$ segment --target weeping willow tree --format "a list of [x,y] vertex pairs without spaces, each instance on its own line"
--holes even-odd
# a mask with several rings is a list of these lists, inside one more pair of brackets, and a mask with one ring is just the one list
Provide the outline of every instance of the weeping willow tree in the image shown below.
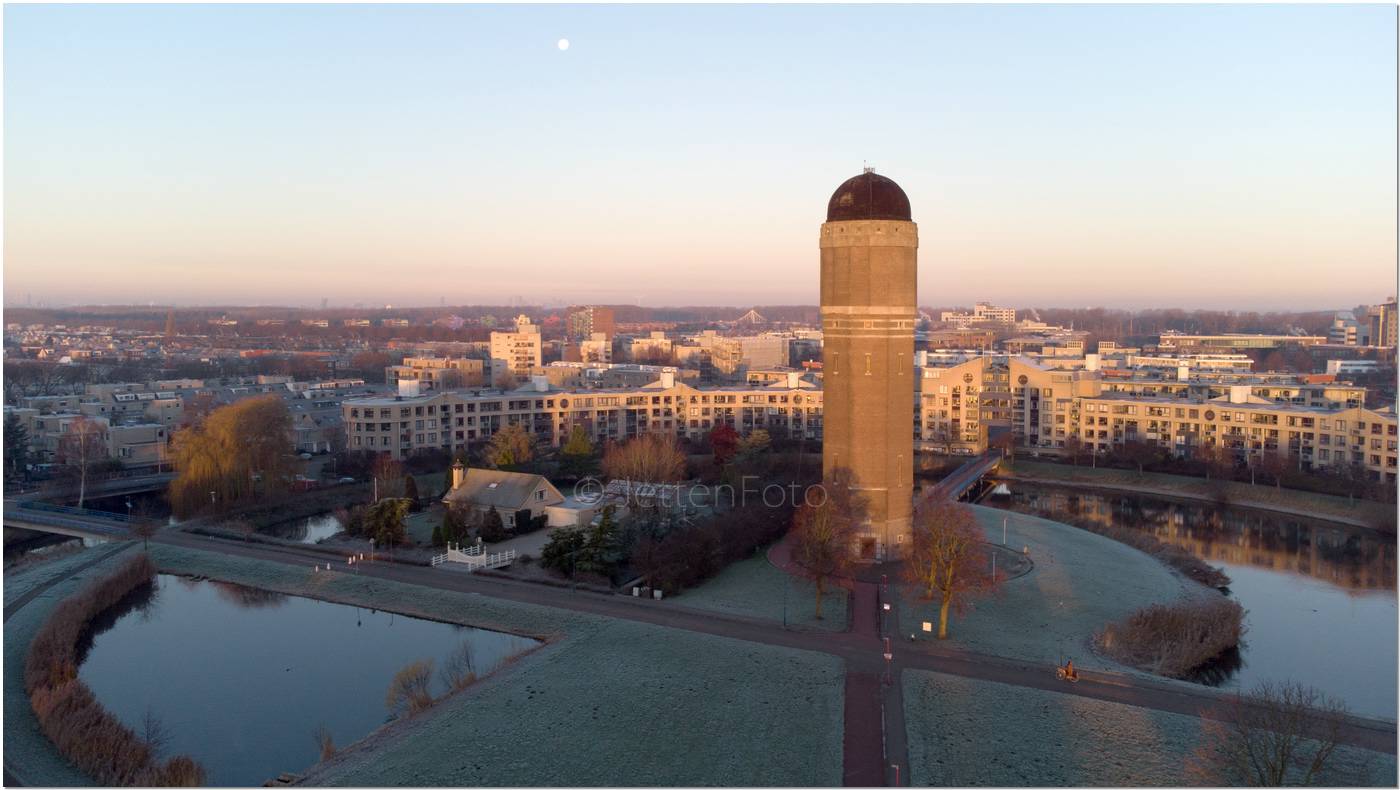
[[169,498],[176,514],[183,517],[205,510],[223,510],[262,494],[285,489],[292,472],[291,416],[283,400],[275,394],[247,399],[216,409],[201,423],[181,430],[173,437],[172,449],[177,477],[170,485]]

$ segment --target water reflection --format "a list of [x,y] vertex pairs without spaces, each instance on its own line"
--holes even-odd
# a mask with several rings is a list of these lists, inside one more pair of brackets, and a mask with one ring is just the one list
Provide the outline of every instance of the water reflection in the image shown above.
[[1397,658],[1396,537],[1317,520],[1248,509],[1120,492],[1095,492],[1012,481],[1010,497],[990,498],[983,503],[1067,523],[1089,523],[1142,530],[1223,568],[1231,578],[1230,593],[1246,608],[1246,636],[1242,648],[1203,669],[1193,680],[1226,688],[1251,688],[1263,680],[1304,682],[1338,698],[1357,714],[1396,718]]
[[323,515],[273,527],[272,531],[277,537],[306,544],[314,544],[343,531],[344,527],[338,519],[332,514]]
[[353,743],[386,721],[385,693],[395,672],[415,660],[435,660],[432,694],[444,694],[448,683],[437,674],[466,643],[478,675],[486,675],[512,657],[538,644],[534,640],[505,633],[469,628],[221,583],[160,575],[156,583],[133,593],[105,615],[88,636],[79,673],[113,714],[139,731],[148,709],[154,712],[170,736],[165,748],[171,754],[189,754],[205,766],[212,785],[258,786],[282,772],[300,773],[318,760],[318,745],[311,735],[323,724],[339,746]]
[[1394,537],[1317,520],[1243,508],[1217,506],[1212,503],[1180,501],[1132,494],[1061,490],[1024,483],[1013,484],[1011,496],[987,500],[987,504],[1067,522],[1082,518],[1104,525],[1124,526],[1149,532],[1163,542],[1179,546],[1204,559],[1219,564],[1243,565],[1311,576],[1350,591],[1389,590],[1396,589],[1396,545]]

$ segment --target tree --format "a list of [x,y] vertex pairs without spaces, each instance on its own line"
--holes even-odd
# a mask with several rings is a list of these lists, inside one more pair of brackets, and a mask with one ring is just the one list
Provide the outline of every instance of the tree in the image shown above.
[[753,456],[766,452],[771,446],[771,437],[768,431],[762,428],[751,431],[739,444],[737,450],[739,454],[746,456]]
[[381,500],[368,508],[365,519],[365,531],[379,545],[393,546],[404,543],[406,538],[405,519],[409,510],[409,501],[403,498],[387,498]]
[[577,566],[587,572],[608,575],[622,558],[619,543],[620,538],[614,516],[614,507],[609,505],[604,508],[600,518],[584,530],[582,549],[578,557]]
[[434,525],[431,534],[431,544],[435,547],[442,547],[445,543],[442,525]]
[[465,540],[467,531],[465,522],[460,509],[449,505],[444,508],[442,522],[439,528],[444,543],[459,543]]
[[1190,757],[1187,776],[1199,783],[1220,786],[1304,786],[1312,784],[1347,786],[1366,783],[1364,777],[1343,777],[1328,775],[1327,766],[1340,738],[1346,707],[1314,688],[1294,682],[1263,682],[1248,694],[1236,693],[1220,712],[1220,719],[1204,718],[1202,744]]
[[940,605],[938,639],[946,639],[949,609],[955,605],[961,608],[969,595],[986,590],[994,583],[984,566],[985,555],[980,549],[984,537],[970,507],[945,498],[926,498],[917,504],[914,516],[912,540],[905,571],[908,580],[922,588],[925,599],[932,600],[937,594]]
[[440,671],[440,677],[451,691],[458,691],[469,686],[477,680],[475,655],[471,642],[463,641],[453,653],[449,655]]
[[533,437],[519,424],[510,424],[493,434],[486,449],[486,459],[494,468],[517,471],[529,464],[535,458]]
[[603,459],[603,469],[608,478],[648,483],[667,483],[680,481],[685,476],[685,458],[677,446],[673,435],[658,433],[646,433],[620,444],[614,443],[608,446]]
[[858,524],[841,511],[839,503],[827,495],[815,503],[812,496],[794,515],[793,557],[816,585],[815,617],[822,620],[821,607],[827,582],[846,573],[855,560],[855,541]]
[[130,532],[135,536],[143,540],[143,550],[149,550],[149,539],[157,534],[160,529],[160,522],[153,518],[143,517],[138,517],[133,519],[129,526]]
[[275,394],[241,400],[215,410],[201,423],[177,431],[172,442],[176,478],[170,484],[169,499],[177,515],[183,516],[206,509],[227,509],[254,496],[288,488],[292,474],[291,417],[284,400]]
[[1123,460],[1137,467],[1139,474],[1143,473],[1146,465],[1154,462],[1160,458],[1160,451],[1153,443],[1137,439],[1132,439],[1124,442],[1116,454]]
[[12,413],[4,415],[3,430],[3,447],[6,475],[10,480],[27,480],[30,454],[30,436],[27,428],[20,420],[17,414]]
[[583,529],[576,527],[561,527],[550,532],[550,539],[541,550],[540,561],[541,567],[571,576],[577,568],[579,555],[584,550],[587,540]]
[[59,462],[72,469],[79,483],[77,507],[82,508],[84,504],[87,485],[91,471],[108,458],[106,424],[85,416],[80,416],[68,423],[67,430],[60,439],[57,453]]
[[411,475],[404,475],[403,486],[404,498],[409,500],[411,512],[418,512],[421,508],[419,493],[415,478]]
[[482,541],[489,543],[495,543],[505,540],[508,536],[505,530],[502,517],[493,504],[481,517],[478,534]]
[[574,425],[567,441],[560,451],[562,461],[561,472],[567,477],[580,477],[588,473],[595,451],[593,444],[582,425]]
[[1079,465],[1085,451],[1084,443],[1077,436],[1071,436],[1064,441],[1063,450],[1063,455],[1068,456],[1074,465]]
[[377,497],[387,497],[393,495],[393,483],[400,481],[403,476],[403,465],[387,451],[376,455],[372,466],[371,475],[375,482]]
[[738,446],[740,439],[736,430],[726,423],[721,423],[710,431],[707,438],[712,451],[715,463],[720,466],[728,464],[738,450]]
[[429,660],[419,660],[411,663],[399,670],[392,679],[385,700],[386,706],[392,715],[416,714],[430,707],[433,701],[430,691],[430,684],[433,671],[433,662]]

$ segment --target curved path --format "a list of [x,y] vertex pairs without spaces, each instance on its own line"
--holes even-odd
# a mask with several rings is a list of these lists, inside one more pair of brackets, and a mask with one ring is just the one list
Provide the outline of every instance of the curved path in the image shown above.
[[[357,573],[407,584],[491,596],[505,600],[588,613],[748,641],[825,653],[841,658],[847,666],[844,784],[862,786],[905,784],[907,769],[900,673],[909,668],[1052,691],[1193,716],[1218,718],[1223,694],[1125,675],[1083,671],[1080,683],[1069,685],[1055,679],[1052,666],[951,649],[943,646],[895,640],[886,643],[880,583],[851,580],[851,630],[841,633],[787,630],[774,622],[697,610],[669,601],[656,601],[554,587],[514,580],[381,561],[359,563]],[[152,541],[173,546],[305,567],[328,562],[326,552],[287,546],[233,541],[166,530]],[[1342,724],[1342,742],[1393,755],[1396,750],[1396,723],[1348,716]],[[792,573],[790,551],[775,546],[774,564]],[[28,594],[6,609],[6,618],[34,596]],[[332,572],[344,572],[344,566],[331,562]]]
[[[775,622],[693,609],[670,601],[657,601],[548,586],[499,577],[490,577],[380,561],[356,564],[362,574],[408,584],[485,595],[518,602],[577,611],[749,641],[827,653],[846,660],[848,671],[881,675],[886,671],[883,642],[869,626],[843,633],[787,630]],[[892,640],[890,668],[896,678],[900,669],[911,668],[1042,689],[1188,715],[1218,717],[1216,708],[1227,696],[1219,692],[1117,673],[1081,671],[1081,682],[1072,685],[1056,680],[1052,666],[948,648],[923,642]],[[238,542],[168,531],[152,540],[168,545],[303,566],[326,562],[326,554],[287,546]],[[1343,727],[1343,742],[1392,755],[1396,752],[1396,723],[1348,716]],[[862,609],[871,614],[870,622],[879,623],[878,583],[856,582],[851,622],[863,622]]]

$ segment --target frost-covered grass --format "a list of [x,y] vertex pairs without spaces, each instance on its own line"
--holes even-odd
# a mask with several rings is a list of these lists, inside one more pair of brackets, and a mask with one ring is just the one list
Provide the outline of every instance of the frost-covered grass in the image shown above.
[[385,730],[306,775],[309,784],[382,786],[391,784],[504,786],[838,785],[842,777],[842,665],[832,657],[614,620],[595,632],[566,638],[397,729]]
[[550,639],[549,644],[418,717],[383,728],[307,773],[311,785],[838,785],[842,774],[843,665],[835,657],[561,610],[332,572],[310,573],[310,569],[160,545],[151,549],[163,571],[207,576],[293,594],[299,594]]
[[[1187,758],[1199,743],[1202,727],[1198,718],[1076,696],[906,669],[902,676],[911,786],[1156,786],[1185,784]],[[1339,767],[1351,769],[1363,764],[1370,770],[1371,784],[1395,786],[1396,756],[1340,747],[1333,757]]]
[[[974,505],[974,511],[990,542],[1001,543],[1003,517],[1008,519],[1008,545],[1017,551],[1027,547],[1034,567],[1029,574],[1004,582],[996,595],[971,599],[973,606],[961,615],[951,613],[947,645],[982,653],[1045,662],[1047,667],[1068,657],[1083,668],[1129,671],[1126,667],[1090,652],[1094,632],[1149,605],[1218,594],[1184,578],[1148,555],[1110,539],[1057,522]],[[898,617],[902,634],[914,633],[921,639],[936,636],[938,608],[935,601],[923,601],[918,590],[906,586],[900,590]],[[934,624],[935,634],[925,634],[920,626],[925,620]]]
[[815,619],[815,585],[807,580],[792,576],[773,565],[765,556],[760,555],[733,564],[697,588],[687,590],[673,599],[677,605],[783,623],[785,615],[788,624],[796,627],[843,632],[847,626],[847,590],[831,584],[823,595],[822,620]]
[[97,552],[110,552],[112,547],[98,546],[71,556],[45,563],[5,577],[4,590],[6,604],[53,579],[61,579],[14,613],[4,625],[3,655],[4,725],[4,764],[23,784],[55,786],[89,786],[94,782],[69,763],[42,732],[30,706],[23,680],[25,658],[32,638],[57,604],[89,582],[104,575],[131,554],[130,548],[106,559],[89,568],[78,570],[79,566],[97,556]]
[[16,568],[4,573],[3,602],[7,606],[33,589],[50,581],[72,573],[72,569],[92,560],[99,553],[113,550],[105,543],[46,561]]

